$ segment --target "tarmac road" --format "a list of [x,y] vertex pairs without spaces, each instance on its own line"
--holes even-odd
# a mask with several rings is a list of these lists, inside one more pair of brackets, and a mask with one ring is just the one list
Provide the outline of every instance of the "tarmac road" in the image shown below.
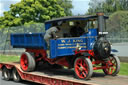
[[124,57],[128,57],[128,43],[115,43],[117,44],[112,44],[112,49],[115,49],[119,52],[114,52],[114,54],[116,54],[118,56]]

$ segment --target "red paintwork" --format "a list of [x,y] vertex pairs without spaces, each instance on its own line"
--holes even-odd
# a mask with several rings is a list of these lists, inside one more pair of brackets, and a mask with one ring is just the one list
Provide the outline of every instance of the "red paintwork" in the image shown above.
[[75,50],[74,53],[75,51],[75,55],[80,54],[84,52],[88,53],[92,56],[94,56],[94,54],[93,50],[78,50],[80,51]]
[[12,69],[14,67],[11,65],[7,64],[5,65],[7,69]]
[[41,54],[43,56],[35,61],[41,61],[39,60],[47,58],[47,55],[46,50],[40,49],[26,49],[26,52],[29,52],[34,53],[34,57],[40,56],[38,55]]
[[0,70],[3,66],[3,64],[0,64]]
[[27,55],[26,54],[22,54],[21,56],[20,63],[21,66],[24,71],[27,71],[28,67],[28,62]]
[[69,63],[67,61],[65,57],[62,58],[56,61],[56,64],[62,65],[68,67],[69,67]]
[[27,73],[25,73],[21,72],[18,68],[17,70],[23,80],[26,80],[38,83],[48,85],[85,85],[87,84],[83,84],[78,82],[68,81],[54,78],[51,78],[43,76],[39,75],[41,76],[35,75],[34,75]]
[[86,78],[86,77],[88,73],[88,66],[87,66],[85,61],[83,61],[85,60],[80,58],[76,61],[75,66],[75,68],[74,68],[76,72],[76,73],[79,77],[79,78],[83,79]]
[[0,68],[1,70],[4,65],[7,69],[12,69],[14,67],[12,65],[8,64],[6,64],[0,63]]

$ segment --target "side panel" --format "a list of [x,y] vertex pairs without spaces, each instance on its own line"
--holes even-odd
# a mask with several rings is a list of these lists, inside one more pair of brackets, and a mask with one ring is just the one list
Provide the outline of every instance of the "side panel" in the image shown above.
[[54,39],[50,40],[50,54],[51,58],[56,58],[57,54],[56,56],[56,40],[52,40]]
[[78,44],[80,46],[81,50],[92,50],[93,48],[93,46],[97,37],[97,29],[90,29],[89,28],[88,33],[86,33],[79,37],[73,38],[61,38],[56,40],[52,40],[51,39],[50,44],[51,58],[50,56],[51,59],[59,57],[64,56],[74,55],[74,51],[76,50]]
[[92,50],[96,39],[97,39],[97,29],[91,28],[93,29],[89,29],[87,35],[86,35],[88,38],[88,45],[87,43],[88,50]]
[[39,48],[46,49],[46,43],[43,37],[44,37],[44,33],[30,33],[32,34],[28,33],[23,33],[25,34],[11,34],[11,45],[15,48]]
[[81,46],[81,50],[86,50],[87,49],[86,46],[87,38],[62,38],[55,40],[51,40],[50,43],[51,44],[50,47],[51,54],[51,58],[54,58],[64,56],[74,55],[75,54],[74,52],[76,49],[78,44],[80,48]]

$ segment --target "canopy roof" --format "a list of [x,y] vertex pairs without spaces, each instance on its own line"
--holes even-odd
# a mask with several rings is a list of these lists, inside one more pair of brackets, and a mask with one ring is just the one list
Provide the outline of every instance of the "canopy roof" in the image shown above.
[[[49,20],[44,23],[49,23],[54,22],[63,21],[76,20],[82,20],[95,19],[97,18],[97,15],[93,16],[87,15],[89,16],[69,16],[58,18],[57,18],[50,20]],[[104,16],[105,19],[108,19],[108,16]]]

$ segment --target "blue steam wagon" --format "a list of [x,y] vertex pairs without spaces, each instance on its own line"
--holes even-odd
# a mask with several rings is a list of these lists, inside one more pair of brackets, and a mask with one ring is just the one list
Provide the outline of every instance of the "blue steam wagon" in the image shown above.
[[69,68],[74,68],[75,75],[77,78],[84,79],[88,79],[92,76],[93,70],[103,69],[104,73],[108,75],[115,75],[119,72],[120,68],[120,62],[118,58],[118,57],[113,54],[111,54],[111,46],[109,42],[106,38],[107,33],[105,29],[106,29],[106,19],[108,19],[109,18],[102,13],[97,13],[97,15],[93,16],[75,16],[60,18],[50,20],[45,22],[45,30],[47,30],[52,27],[54,23],[60,23],[62,24],[58,25],[61,29],[59,33],[57,34],[60,38],[54,39],[54,38],[49,40],[50,46],[48,47],[46,42],[44,38],[45,33],[29,33],[15,34],[11,34],[11,45],[15,48],[24,48],[27,50],[26,51],[22,53],[20,60],[21,69],[24,71],[33,71],[37,67],[37,63],[40,62],[48,63],[52,65],[61,66],[65,66]]

